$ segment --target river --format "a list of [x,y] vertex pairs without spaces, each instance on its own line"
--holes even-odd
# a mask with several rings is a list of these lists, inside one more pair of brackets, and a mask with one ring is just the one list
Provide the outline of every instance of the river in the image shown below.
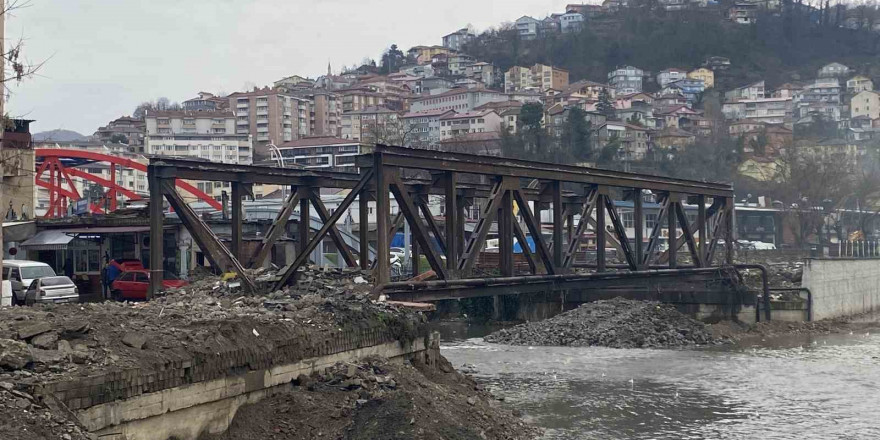
[[503,401],[501,405],[521,411],[525,419],[545,429],[545,439],[838,439],[880,439],[880,330],[869,329],[852,334],[782,336],[746,345],[676,350],[504,346],[482,342],[482,336],[493,330],[485,326],[456,323],[438,324],[443,339],[442,352],[459,370],[464,364],[475,367],[474,377]]

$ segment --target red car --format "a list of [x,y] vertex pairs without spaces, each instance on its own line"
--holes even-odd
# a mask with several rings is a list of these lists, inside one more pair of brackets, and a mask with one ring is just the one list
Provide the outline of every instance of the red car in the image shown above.
[[[150,283],[150,274],[149,270],[129,270],[119,275],[111,284],[111,297],[117,300],[142,299],[146,299]],[[189,284],[188,282],[180,279],[172,273],[164,270],[163,277],[163,288],[167,289],[178,288]]]

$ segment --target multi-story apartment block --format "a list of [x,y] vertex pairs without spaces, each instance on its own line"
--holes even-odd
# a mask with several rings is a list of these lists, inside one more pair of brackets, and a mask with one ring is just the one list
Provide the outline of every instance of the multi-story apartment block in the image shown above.
[[488,102],[503,101],[507,101],[507,96],[503,93],[483,88],[473,88],[471,89],[453,89],[449,91],[435,95],[427,96],[413,101],[411,107],[411,112],[421,112],[435,110],[454,110],[458,112],[467,112],[471,111],[476,107]]
[[680,90],[683,95],[692,106],[696,101],[699,95],[705,91],[705,85],[701,80],[686,78],[668,84],[661,92],[661,94],[665,93],[669,89],[675,89]]
[[143,120],[127,116],[124,116],[111,121],[105,126],[98,129],[94,134],[102,143],[109,144],[124,137],[125,143],[131,147],[136,152],[143,152],[144,137],[145,131],[145,124]]
[[297,97],[280,89],[271,89],[267,87],[260,89],[255,87],[253,91],[247,92],[237,92],[228,96],[230,108],[236,115],[236,134],[244,135],[251,134],[254,144],[254,156],[261,159],[268,156],[269,144],[275,145],[309,135],[310,121],[309,113],[310,101],[304,98]]
[[342,96],[342,112],[360,111],[369,107],[380,107],[386,105],[385,95],[367,87],[352,87],[354,88],[343,89],[336,92]]
[[537,38],[541,31],[541,21],[529,16],[524,16],[516,20],[515,25],[520,39],[529,40]]
[[398,113],[385,107],[368,107],[360,110],[343,113],[340,132],[343,139],[357,140],[365,143],[388,142],[393,143],[403,136],[402,127],[399,123]]
[[826,102],[838,104],[841,102],[842,88],[837,78],[823,78],[817,80],[813,83],[805,86],[795,97],[795,101],[799,103],[804,102],[808,103],[815,102]]
[[704,84],[706,89],[714,87],[715,76],[713,71],[707,68],[699,68],[687,73],[687,77],[693,79],[702,80]]
[[848,76],[850,72],[850,68],[842,64],[835,62],[826,65],[820,68],[817,73],[819,78],[842,78]]
[[656,79],[658,85],[662,88],[671,83],[677,81],[687,78],[687,73],[685,70],[674,68],[669,68],[661,71],[657,74]]
[[585,18],[583,14],[573,11],[569,11],[559,17],[560,28],[562,33],[572,33],[579,32],[583,29]]
[[627,65],[616,69],[608,74],[609,84],[620,94],[627,94],[641,92],[643,89],[643,80],[645,73],[643,70],[636,67]]
[[309,133],[313,136],[339,136],[339,131],[340,121],[342,113],[342,106],[336,94],[321,90],[315,90],[304,96],[309,100],[310,106],[310,126]]
[[476,38],[476,34],[472,28],[469,26],[442,37],[442,45],[447,48],[457,51],[461,51],[464,45]]
[[355,157],[364,152],[362,144],[358,141],[325,136],[314,136],[286,142],[278,146],[278,151],[282,155],[279,161],[276,150],[271,152],[271,160],[284,163],[287,168],[287,163],[291,162],[306,168],[326,168],[341,171],[355,171]]
[[515,66],[511,67],[505,74],[505,93],[512,93],[525,90],[545,91],[550,89],[557,90],[562,90],[569,85],[569,74],[566,70],[540,64],[536,64],[530,68]]
[[468,66],[467,66],[464,73],[465,77],[478,81],[488,87],[493,87],[499,79],[496,67],[492,64],[484,62],[478,62]]
[[748,100],[757,100],[766,96],[765,85],[764,81],[760,81],[751,84],[736,88],[732,90],[725,92],[725,100],[730,101],[734,101],[743,99]]
[[440,136],[441,140],[446,140],[455,138],[470,133],[501,132],[502,120],[495,110],[489,109],[487,110],[476,111],[461,113],[451,113],[446,115],[441,118]]
[[587,80],[581,80],[571,84],[562,90],[562,92],[559,96],[563,99],[571,99],[593,101],[598,101],[603,89],[606,90],[610,99],[614,100],[616,92],[610,85],[598,83]]
[[432,110],[434,111],[416,112],[407,113],[400,117],[403,122],[405,131],[408,135],[406,140],[407,146],[420,147],[430,147],[436,145],[441,139],[441,119],[447,116],[456,113],[452,110]]
[[[146,153],[160,156],[164,155],[207,160],[212,162],[238,164],[252,164],[254,156],[251,136],[248,132],[236,134],[236,116],[229,112],[148,111],[145,117],[146,130],[145,145]],[[196,186],[215,198],[220,197],[223,186],[207,182],[197,182]]]
[[863,91],[853,96],[853,97],[850,103],[850,118],[856,118],[862,116],[866,116],[872,120],[880,118],[880,93],[872,91]]
[[[314,87],[316,83],[314,80],[297,75],[293,75],[281,79],[273,83],[274,88],[283,88],[288,91],[292,91],[298,89],[309,89]],[[328,76],[331,73],[328,65]]]
[[399,70],[399,73],[403,73],[407,75],[416,77],[421,78],[427,78],[434,77],[435,73],[432,64],[427,64],[421,65],[417,64],[415,65],[410,65],[403,67]]
[[460,75],[465,75],[467,67],[474,65],[476,61],[472,56],[463,54],[447,55],[447,66],[451,75],[459,76]]
[[407,53],[408,55],[416,60],[417,64],[421,65],[430,64],[432,60],[436,55],[443,54],[449,55],[455,53],[455,50],[442,46],[420,46],[422,45],[411,48]]
[[847,80],[846,86],[847,88],[847,93],[856,94],[865,91],[874,91],[873,82],[869,77],[861,75],[857,75]]
[[772,124],[790,124],[792,121],[792,98],[760,98],[758,99],[742,99],[735,101],[725,102],[722,107],[722,111],[726,119],[735,120],[741,120],[743,119],[755,122],[760,122]]

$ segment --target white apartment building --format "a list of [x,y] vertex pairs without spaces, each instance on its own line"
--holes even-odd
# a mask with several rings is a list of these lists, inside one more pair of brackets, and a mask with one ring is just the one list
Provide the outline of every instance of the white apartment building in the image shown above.
[[656,78],[657,82],[661,88],[665,87],[669,84],[677,81],[682,80],[687,78],[687,72],[681,69],[672,68],[663,70],[657,74]]
[[880,93],[872,91],[864,91],[855,95],[852,99],[850,105],[850,117],[854,118],[862,116],[866,116],[872,120],[880,118]]
[[[145,140],[145,153],[161,156],[172,156],[190,159],[200,159],[218,163],[241,164],[253,164],[253,151],[252,138],[248,132],[236,133],[236,117],[230,112],[218,112],[156,111],[145,114],[146,133]],[[226,188],[218,182],[195,182],[197,187],[215,198],[220,197],[220,192]]]
[[766,93],[764,80],[737,88],[732,90],[725,92],[725,100],[730,101],[734,101],[743,99],[748,100],[756,100],[765,97]]
[[483,88],[473,88],[471,89],[453,89],[446,92],[421,98],[413,101],[410,108],[410,112],[421,112],[435,110],[454,110],[458,112],[466,112],[471,111],[475,108],[488,102],[506,101],[507,97],[503,93]]
[[515,25],[520,39],[529,40],[535,39],[539,34],[541,26],[541,21],[529,16],[524,16],[516,20]]
[[745,120],[775,124],[791,123],[792,119],[792,98],[760,98],[758,99],[741,99],[737,101],[727,102],[723,104],[722,111],[726,119],[735,120]]
[[580,13],[571,11],[561,15],[559,18],[560,27],[562,33],[572,33],[581,31],[583,28],[585,20],[584,15]]
[[425,147],[429,147],[435,145],[441,140],[441,119],[456,113],[452,110],[433,110],[422,112],[413,112],[407,113],[400,117],[404,124],[404,131],[409,134],[407,141],[409,145],[404,146]]
[[868,77],[862,75],[858,75],[851,78],[846,82],[847,92],[853,94],[859,93],[865,91],[874,91],[873,81]]
[[641,92],[643,88],[643,78],[645,74],[643,70],[636,67],[627,65],[608,73],[609,85],[619,94],[628,94]]
[[502,119],[495,110],[485,110],[481,111],[448,114],[440,118],[440,140],[452,139],[470,133],[501,132],[501,127]]
[[[355,157],[363,152],[361,142],[348,139],[344,139],[333,137],[319,136],[321,137],[308,137],[283,143],[278,146],[285,168],[291,162],[306,168],[323,168],[354,172],[356,168]],[[271,151],[271,160],[279,162],[277,152]]]

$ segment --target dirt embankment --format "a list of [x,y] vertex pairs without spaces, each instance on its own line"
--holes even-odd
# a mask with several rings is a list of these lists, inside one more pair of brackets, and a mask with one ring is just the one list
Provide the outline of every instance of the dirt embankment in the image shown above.
[[880,323],[876,319],[876,315],[868,314],[809,322],[793,322],[779,321],[761,322],[753,324],[748,324],[729,321],[724,321],[706,326],[715,337],[747,343],[753,341],[759,341],[763,339],[783,336],[798,335],[823,335],[856,332],[862,332],[873,329],[880,328]]
[[495,332],[484,338],[488,342],[515,345],[580,346],[603,346],[615,348],[660,348],[724,343],[724,339],[713,336],[704,324],[677,311],[673,305],[649,301],[638,301],[617,298],[584,304],[575,309],[538,322],[531,322]]
[[204,435],[201,440],[260,440],[339,439],[362,440],[397,439],[462,440],[466,439],[511,440],[536,438],[540,432],[509,411],[501,409],[493,398],[471,379],[456,372],[446,360],[441,357],[436,368],[420,363],[391,363],[378,359],[367,360],[359,364],[340,364],[320,374],[300,377],[289,391],[240,408],[227,432],[219,435]]

